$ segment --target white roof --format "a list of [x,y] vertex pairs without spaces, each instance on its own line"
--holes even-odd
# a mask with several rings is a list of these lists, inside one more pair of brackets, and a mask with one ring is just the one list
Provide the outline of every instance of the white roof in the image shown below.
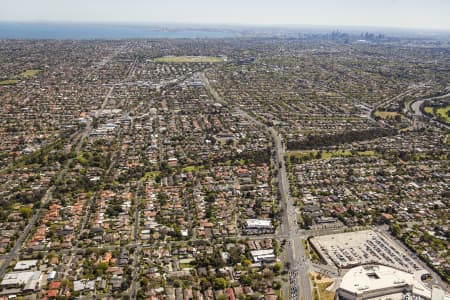
[[247,227],[272,227],[271,220],[265,219],[247,219],[246,222]]
[[383,266],[372,266],[368,267],[364,266],[361,266],[350,269],[344,276],[341,283],[341,288],[356,294],[361,294],[370,290],[375,290],[382,289],[398,285],[412,285],[413,281],[413,275],[405,272]]
[[273,249],[265,249],[261,250],[257,250],[251,251],[251,254],[253,258],[254,262],[258,262],[268,260],[272,260],[276,259],[276,257]]
[[40,271],[34,272],[29,271],[31,272],[15,272],[7,273],[4,277],[0,285],[2,286],[13,285],[20,285],[24,284],[26,285],[30,283],[37,283],[41,274],[41,272]]
[[37,265],[38,260],[24,260],[22,261],[17,262],[14,268],[14,271],[27,270]]
[[432,291],[431,300],[442,300],[446,299],[445,291],[440,288],[437,286],[433,286]]
[[255,250],[250,252],[253,257],[261,256],[272,255],[274,254],[274,250],[272,249],[265,249],[263,250]]
[[80,280],[79,281],[75,281],[73,282],[74,286],[74,291],[92,290],[94,290],[95,286],[95,282],[94,281],[90,281]]
[[73,283],[74,287],[74,291],[81,291],[83,290],[85,285],[84,284],[82,281],[74,281]]
[[380,265],[376,265],[372,266],[359,266],[351,269],[343,276],[340,288],[354,294],[361,295],[372,291],[381,290],[386,290],[386,294],[388,294],[390,288],[402,286],[410,286],[414,294],[418,294],[427,298],[431,298],[431,291],[423,286],[423,284],[415,279],[413,274],[398,270],[397,269]]

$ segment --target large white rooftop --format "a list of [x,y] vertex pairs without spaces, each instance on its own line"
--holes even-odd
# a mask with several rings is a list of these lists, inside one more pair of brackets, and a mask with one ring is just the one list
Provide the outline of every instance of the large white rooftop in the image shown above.
[[388,267],[378,265],[376,266],[361,266],[350,269],[343,277],[340,287],[350,292],[357,294],[362,294],[371,291],[389,288],[394,286],[413,285],[413,275],[411,274]]
[[0,286],[15,286],[24,285],[24,289],[27,290],[34,290],[40,279],[41,273],[40,271],[32,272],[33,271],[29,271],[27,272],[15,272],[7,273],[0,284]]
[[[403,293],[407,292],[415,296],[419,296],[424,299],[431,299],[432,294],[432,290],[426,287],[414,274],[395,269],[390,267],[379,265],[372,265],[368,266],[360,266],[350,269],[343,277],[339,288],[361,299],[380,299],[388,295],[390,299],[404,299]],[[446,294],[444,299],[446,300],[450,299]],[[374,298],[373,295],[379,295]],[[435,294],[439,293],[435,290]]]

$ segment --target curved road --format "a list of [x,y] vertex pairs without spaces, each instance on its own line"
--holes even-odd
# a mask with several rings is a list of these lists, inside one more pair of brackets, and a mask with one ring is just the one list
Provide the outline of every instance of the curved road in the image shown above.
[[450,97],[450,93],[444,95],[425,99],[421,100],[417,100],[410,103],[408,107],[408,110],[415,116],[421,117],[424,118],[434,125],[448,129],[450,129],[450,125],[445,124],[441,122],[439,122],[433,119],[422,113],[420,109],[420,107],[425,101],[434,100],[444,99]]

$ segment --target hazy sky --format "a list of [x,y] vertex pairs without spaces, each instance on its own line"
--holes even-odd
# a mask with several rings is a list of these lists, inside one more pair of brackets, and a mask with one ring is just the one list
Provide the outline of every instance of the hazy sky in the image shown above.
[[450,0],[0,0],[0,21],[52,21],[101,22],[174,23],[206,23],[229,24],[279,24],[322,25],[365,25],[372,26],[450,29]]

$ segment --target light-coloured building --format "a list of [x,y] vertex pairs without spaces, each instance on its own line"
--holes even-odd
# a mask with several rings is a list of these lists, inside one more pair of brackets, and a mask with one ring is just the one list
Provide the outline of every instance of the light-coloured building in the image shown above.
[[270,229],[274,228],[272,226],[271,220],[263,219],[246,219],[245,224],[246,224],[246,228],[251,229]]
[[39,284],[41,276],[41,272],[39,271],[33,272],[29,271],[27,272],[15,272],[7,273],[0,284],[1,288],[19,288],[23,286],[22,291],[35,291],[39,289]]
[[55,280],[57,273],[56,271],[51,271],[53,272],[50,272],[47,278],[48,281],[52,281]]
[[14,271],[20,271],[29,270],[37,265],[38,261],[39,260],[23,260],[18,262],[17,262],[14,268]]
[[[439,295],[443,295],[436,290],[434,293],[421,282],[420,277],[410,273],[398,270],[393,268],[380,265],[372,265],[368,266],[360,266],[350,269],[343,277],[339,287],[336,292],[336,299],[342,300],[385,299],[397,300],[432,299],[432,294]],[[448,295],[443,298],[449,300]],[[439,289],[437,286],[432,289]]]
[[95,288],[95,281],[79,280],[80,281],[75,281],[73,282],[74,286],[74,291],[78,292],[79,291],[93,291]]
[[262,250],[255,250],[250,252],[254,262],[256,263],[263,262],[268,263],[276,261],[276,256],[273,249],[266,249]]
[[446,296],[445,291],[441,289],[438,287],[433,286],[431,297],[431,300],[446,300]]

